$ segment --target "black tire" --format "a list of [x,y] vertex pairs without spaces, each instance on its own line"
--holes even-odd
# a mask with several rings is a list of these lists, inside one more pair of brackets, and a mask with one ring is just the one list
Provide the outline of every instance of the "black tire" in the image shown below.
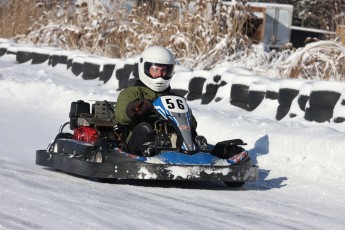
[[266,92],[261,91],[257,91],[249,90],[248,97],[248,105],[251,110],[253,110],[257,108],[261,103],[263,100],[265,96]]
[[230,100],[230,104],[243,109],[247,111],[250,111],[251,109],[248,104],[249,86],[240,84],[233,84],[231,87]]
[[79,62],[74,62],[72,63],[72,67],[71,69],[73,74],[76,76],[80,75],[82,73],[83,67],[84,64]]
[[249,88],[249,86],[240,84],[233,84],[231,87],[230,99],[236,101],[241,101],[248,102]]
[[278,101],[280,105],[286,106],[290,107],[293,100],[299,93],[299,91],[294,89],[284,88],[283,88],[279,90]]
[[66,67],[68,69],[72,67],[73,63],[73,59],[72,58],[68,58],[67,60]]
[[306,108],[306,109],[304,118],[309,121],[315,121],[320,123],[323,122],[330,121],[333,116],[333,108],[327,107],[316,106],[312,106],[308,108]]
[[23,51],[18,51],[16,55],[16,61],[19,63],[24,63],[30,61],[32,58],[32,54],[31,52]]
[[195,77],[191,79],[189,83],[188,88],[189,93],[187,95],[187,100],[190,101],[198,99],[201,99],[202,95],[203,84],[205,83],[206,79],[201,77]]
[[310,95],[309,103],[311,106],[330,107],[334,108],[335,104],[336,104],[340,97],[340,93],[331,91],[312,91]]
[[[345,114],[337,114],[334,116],[333,114],[333,121],[336,123],[343,123],[345,120]],[[340,107],[341,106],[345,106],[345,99],[342,99]]]
[[232,105],[238,107],[247,111],[250,111],[251,110],[249,106],[247,101],[231,100],[230,103]]
[[103,67],[103,73],[101,77],[100,76],[100,80],[104,82],[104,83],[108,82],[112,75],[115,68],[115,64],[105,64]]
[[49,61],[51,66],[52,65],[54,67],[58,64],[60,63],[60,55],[58,55],[54,54],[54,55],[49,56]]
[[245,184],[245,182],[232,182],[224,181],[223,183],[228,187],[234,188],[238,188],[244,186]]
[[201,94],[203,88],[204,82],[205,84],[206,79],[202,77],[195,77],[191,79],[189,83],[189,87],[188,85],[189,92],[199,93]]
[[99,68],[100,70],[100,65],[88,62],[84,62],[82,73],[82,78],[86,80],[98,79],[100,73]]
[[2,55],[6,54],[7,50],[6,48],[0,48],[0,56],[4,56]]
[[267,99],[276,100],[278,99],[279,93],[274,91],[267,91],[266,94],[266,96],[265,96]]
[[280,105],[279,105],[277,109],[276,119],[279,121],[280,120],[285,117],[288,113],[290,109],[290,106]]
[[307,95],[299,95],[297,102],[298,102],[299,108],[303,111],[305,111],[305,107],[308,100],[309,100],[309,96]]
[[68,58],[68,56],[66,55],[60,55],[59,62],[61,64],[67,64]]
[[115,74],[116,76],[116,80],[117,78],[119,82],[119,86],[118,90],[121,90],[128,87],[129,79],[131,72],[132,74],[133,69],[133,65],[125,64],[123,68],[117,70]]
[[206,90],[205,94],[202,94],[201,100],[201,104],[207,104],[211,102],[215,97],[218,90],[218,85],[214,84],[207,84],[206,86]]
[[39,64],[43,63],[49,59],[49,54],[43,54],[35,52],[33,52],[32,55],[32,60],[31,64]]

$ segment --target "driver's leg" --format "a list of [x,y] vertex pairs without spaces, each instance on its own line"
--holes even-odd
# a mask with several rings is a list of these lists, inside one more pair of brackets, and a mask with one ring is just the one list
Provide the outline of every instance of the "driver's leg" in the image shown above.
[[128,146],[129,152],[138,155],[142,155],[143,151],[149,146],[145,145],[143,145],[147,142],[154,142],[155,137],[155,133],[153,128],[151,124],[146,122],[141,122],[133,129],[132,134],[128,142]]

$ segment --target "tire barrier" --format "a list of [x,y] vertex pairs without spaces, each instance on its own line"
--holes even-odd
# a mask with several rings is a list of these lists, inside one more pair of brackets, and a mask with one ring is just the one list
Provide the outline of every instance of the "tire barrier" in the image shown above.
[[103,72],[103,63],[104,63],[106,59],[101,57],[85,57],[84,59],[84,63],[82,71],[82,78],[86,80],[91,80],[95,79],[100,78],[101,75],[103,75],[102,70]]
[[60,55],[59,60],[59,64],[63,64],[67,65],[68,57],[68,53],[64,52],[61,52]]
[[193,77],[189,83],[187,98],[187,100],[191,101],[199,99],[201,99],[203,85],[206,80],[205,78],[201,77]]
[[45,62],[49,59],[49,55],[51,51],[52,50],[41,48],[35,48],[37,49],[33,49],[32,54],[32,59],[31,64],[41,64]]
[[186,99],[190,101],[201,99],[202,95],[203,86],[206,80],[208,74],[207,71],[195,71],[197,72],[193,72],[193,76],[189,82],[188,87],[188,93]]
[[61,53],[60,51],[55,51],[57,52],[52,52],[49,56],[49,64],[54,67],[58,64],[60,63]]
[[221,82],[218,86],[218,88],[216,94],[214,98],[214,102],[226,101],[226,102],[230,103],[230,94],[233,81],[237,74],[232,73],[227,71],[221,71],[223,72],[219,73],[221,77]]
[[309,95],[300,95],[298,98],[298,102],[299,108],[303,111],[305,111],[306,104],[309,99]]
[[82,58],[82,57],[86,57],[87,55],[83,53],[79,52],[67,52],[63,54],[62,54],[60,58],[61,63],[65,56],[66,58],[67,56],[66,67],[67,69],[71,68],[73,64],[74,60],[75,59],[80,60],[78,61],[82,60],[82,64],[84,62]]
[[[129,78],[133,71],[134,63],[134,61],[130,59],[128,59],[128,60],[120,62],[117,64],[118,68],[116,68],[115,72],[115,76],[119,83],[119,87],[118,90],[121,90],[128,87],[129,85]],[[131,62],[133,63],[130,63]]]
[[340,98],[335,106],[334,110],[333,111],[333,122],[338,123],[343,123],[345,120],[345,92],[343,91],[341,96],[340,97]]
[[[308,121],[312,121],[321,122],[331,121],[333,115],[333,111],[341,95],[341,92],[344,91],[345,87],[344,83],[338,82],[321,82],[323,83],[318,82],[313,85],[311,91],[308,105],[306,107],[304,119]],[[339,121],[339,119],[336,120]]]
[[279,105],[277,109],[276,118],[278,120],[280,120],[285,117],[288,113],[290,109],[291,104],[294,98],[298,95],[299,91],[295,89],[292,89],[284,88],[279,90],[279,94],[278,99]]
[[102,70],[103,74],[100,76],[100,80],[103,81],[104,84],[107,83],[113,74],[116,64],[104,64],[103,67],[103,72]]
[[73,59],[74,57],[79,56],[86,56],[88,55],[78,52],[69,51],[57,50],[53,50],[49,55],[49,59],[48,64],[54,67],[59,64],[67,65],[67,69],[70,69],[68,68],[72,67]]
[[330,121],[333,115],[333,108],[317,106],[311,106],[313,107],[308,107],[306,110],[304,118],[309,121],[315,121],[321,123],[326,121]]
[[82,78],[86,80],[90,80],[99,78],[100,74],[100,66],[101,65],[86,61],[85,61],[83,66],[82,73]]
[[231,98],[230,103],[235,106],[245,110],[250,111],[249,105],[248,104],[249,86],[247,85],[237,84],[233,84],[231,88],[231,92],[230,97]]
[[2,56],[7,53],[7,48],[1,47],[0,48],[0,56]]
[[72,67],[73,59],[74,58],[68,57],[67,59],[66,68],[68,69]]
[[292,102],[297,96],[301,87],[306,81],[300,80],[290,79],[292,80],[283,80],[281,83],[278,96],[278,101],[279,105],[277,109],[276,118],[278,120],[280,120],[285,117],[288,113],[290,109]]
[[299,116],[304,116],[306,105],[309,99],[310,95],[311,88],[311,84],[310,83],[306,83],[302,85],[299,91],[299,93],[293,101],[292,100],[291,106],[289,112],[289,117],[292,118]]
[[248,96],[248,105],[251,111],[257,108],[263,100],[265,96],[266,92],[264,91],[258,91],[249,89]]
[[26,51],[19,50],[21,51],[17,51],[16,56],[16,60],[19,64],[27,62],[31,60],[32,60],[32,52]]
[[[175,74],[171,82],[172,92],[185,97],[188,101],[199,100],[201,104],[217,103],[222,101],[245,110],[258,114],[268,109],[276,120],[287,119],[296,117],[315,122],[332,122],[336,124],[345,122],[345,83],[340,82],[299,80],[293,79],[282,80],[259,77],[238,67],[222,67],[209,71],[202,70],[194,71],[190,68],[177,65],[175,69]],[[82,79],[89,80],[98,79],[106,84],[104,88],[121,90],[133,84],[138,77],[138,66],[137,59],[113,59],[94,56],[76,51],[67,51],[48,48],[23,46],[15,43],[4,43],[0,42],[0,56],[9,55],[11,61],[19,64],[23,63],[38,64],[46,63],[52,67],[63,64],[76,76],[82,75]]]
[[263,80],[259,80],[255,82],[249,86],[248,99],[248,104],[250,111],[254,110],[261,104],[264,99],[266,95],[267,90],[267,86],[269,82],[269,81],[265,79]]
[[71,69],[72,73],[76,76],[80,75],[82,73],[84,66],[83,68],[84,64],[84,57],[80,56],[77,56],[73,58],[72,61]]
[[39,64],[43,63],[49,59],[49,54],[43,54],[35,52],[33,52],[32,55],[32,60],[31,64]]
[[243,77],[236,77],[233,81],[233,83],[231,87],[230,98],[230,104],[231,104],[247,111],[252,111],[252,108],[249,107],[249,88],[251,84],[259,79],[258,77],[249,76],[245,76]]
[[129,78],[133,70],[133,64],[126,64],[121,68],[117,69],[115,73],[116,78],[119,82],[119,86],[118,90],[121,90],[128,87],[129,83]]
[[267,89],[265,97],[266,99],[277,100],[278,100],[279,94],[280,85],[280,81],[275,80],[271,80],[271,82],[267,84]]
[[[205,93],[202,94],[201,99],[201,104],[208,104],[214,99],[219,87],[217,84],[215,84],[209,83],[211,84],[207,84],[205,89]],[[226,84],[225,81],[224,83]]]
[[216,75],[212,78],[212,82],[209,82],[208,84],[207,80],[204,84],[201,99],[201,104],[208,104],[214,100],[218,91],[219,88],[224,86],[227,85],[227,82],[221,80],[221,75]]
[[135,83],[139,78],[138,67],[138,63],[134,63],[132,73],[130,74],[128,82],[128,86],[133,86]]

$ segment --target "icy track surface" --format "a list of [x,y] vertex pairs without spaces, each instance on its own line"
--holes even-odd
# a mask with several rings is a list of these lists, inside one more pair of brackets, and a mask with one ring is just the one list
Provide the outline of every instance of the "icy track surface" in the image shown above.
[[[101,183],[89,179],[81,178],[35,165],[35,150],[44,149],[55,136],[61,124],[68,121],[70,102],[80,99],[87,100],[107,99],[115,102],[118,92],[115,85],[103,85],[98,81],[85,81],[75,76],[63,66],[50,67],[45,63],[40,65],[16,64],[11,54],[0,57],[0,124],[1,130],[0,154],[0,229],[200,229],[345,229],[345,208],[344,195],[345,189],[344,170],[345,136],[343,124],[333,128],[331,124],[318,124],[301,121],[275,121],[270,112],[258,111],[254,115],[231,106],[226,101],[219,104],[200,105],[200,101],[195,101],[190,103],[198,122],[198,132],[205,135],[210,143],[226,139],[241,138],[248,143],[247,147],[253,160],[261,168],[259,181],[247,184],[239,189],[231,189],[221,183],[199,182],[121,180],[116,183]],[[276,105],[272,103],[266,111],[272,111]]]

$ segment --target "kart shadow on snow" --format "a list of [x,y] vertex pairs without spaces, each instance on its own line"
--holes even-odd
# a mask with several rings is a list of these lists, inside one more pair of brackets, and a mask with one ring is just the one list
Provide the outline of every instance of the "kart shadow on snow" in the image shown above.
[[171,180],[132,180],[124,179],[122,180],[118,180],[115,184],[128,185],[139,186],[143,187],[162,188],[170,188],[187,189],[208,190],[247,190],[247,186],[245,184],[243,187],[237,188],[227,187],[224,183],[217,181],[193,181]]
[[[282,177],[270,179],[267,179],[268,176],[270,172],[270,170],[265,169],[261,169],[259,165],[259,178],[257,182],[252,183],[248,183],[244,186],[251,189],[264,190],[268,190],[283,187],[287,185],[282,183],[288,179],[289,178],[285,177]],[[256,157],[264,155],[269,154],[269,139],[268,135],[264,135],[264,136],[260,138],[255,142],[254,147],[253,149],[248,150],[251,160],[254,165],[258,165],[258,161]]]

